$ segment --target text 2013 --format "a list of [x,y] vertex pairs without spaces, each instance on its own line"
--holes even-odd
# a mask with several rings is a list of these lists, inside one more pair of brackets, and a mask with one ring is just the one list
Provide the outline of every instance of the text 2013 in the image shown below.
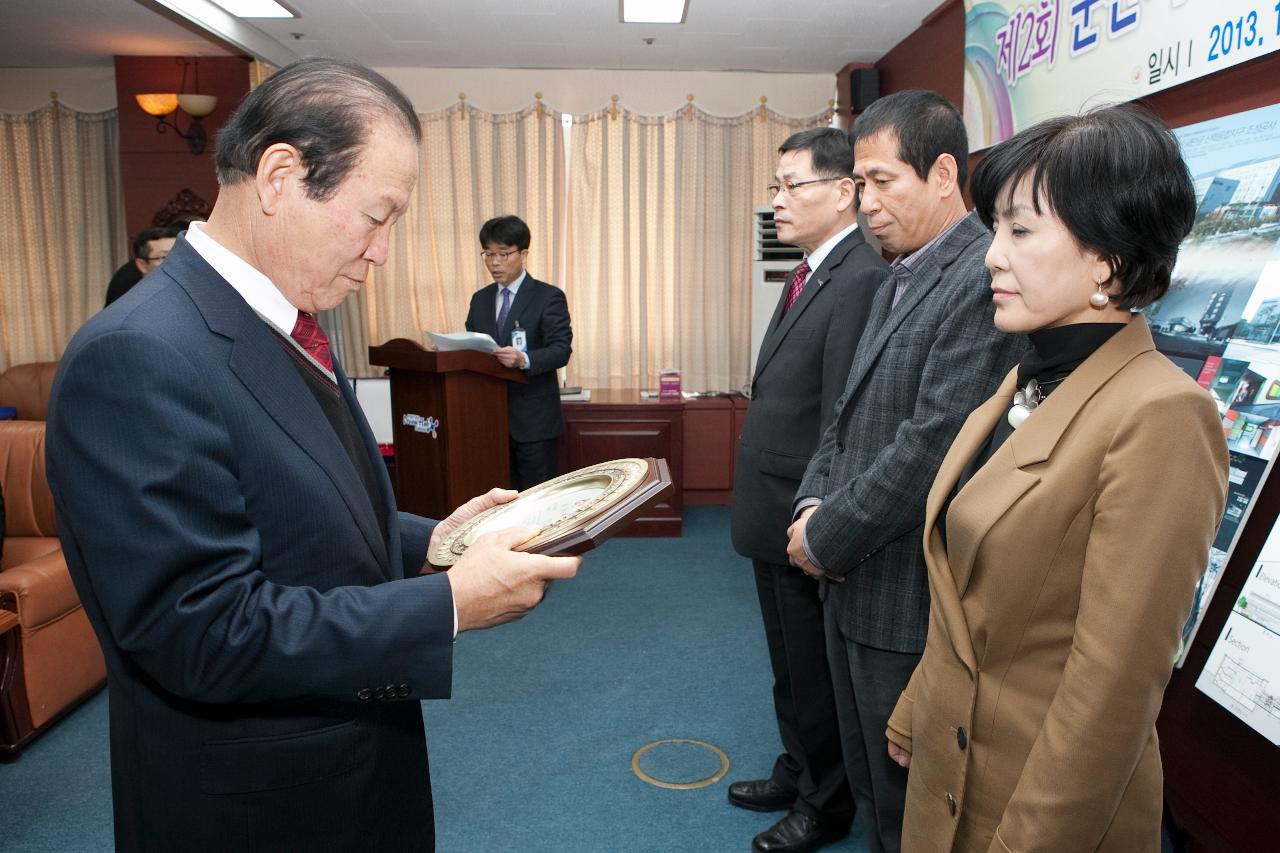
[[[1259,31],[1260,14],[1256,9],[1246,15],[1214,25],[1210,29],[1208,60],[1210,62],[1227,57],[1234,51],[1261,44],[1263,40],[1263,33]],[[1273,8],[1274,14],[1274,35],[1280,36],[1280,1]],[[1264,32],[1267,24],[1263,23]]]

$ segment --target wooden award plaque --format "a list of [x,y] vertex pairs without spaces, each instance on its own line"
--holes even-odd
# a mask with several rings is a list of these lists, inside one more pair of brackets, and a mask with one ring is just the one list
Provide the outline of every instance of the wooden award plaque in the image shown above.
[[673,485],[666,459],[628,458],[592,465],[558,477],[528,489],[513,501],[487,510],[464,524],[438,544],[427,557],[432,565],[442,567],[452,566],[476,538],[490,532],[516,526],[533,526],[541,531],[516,549],[524,552],[558,555],[575,555],[593,549],[632,523],[636,516],[671,492]]

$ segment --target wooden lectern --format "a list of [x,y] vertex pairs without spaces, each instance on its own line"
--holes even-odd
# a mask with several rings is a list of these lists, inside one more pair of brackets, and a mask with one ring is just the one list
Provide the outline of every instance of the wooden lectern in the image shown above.
[[496,486],[509,487],[508,404],[507,381],[529,382],[524,371],[503,367],[493,355],[471,350],[443,352],[428,350],[411,340],[399,338],[369,349],[370,364],[389,367],[396,464],[395,493],[399,510],[441,520],[462,503]]

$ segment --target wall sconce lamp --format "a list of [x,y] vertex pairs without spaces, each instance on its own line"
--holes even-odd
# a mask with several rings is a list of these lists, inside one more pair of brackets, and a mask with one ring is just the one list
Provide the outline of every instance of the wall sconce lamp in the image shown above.
[[[193,154],[201,154],[204,150],[207,139],[207,134],[200,120],[211,113],[216,107],[218,97],[210,95],[162,93],[135,94],[136,102],[143,111],[157,119],[156,132],[163,133],[170,128],[180,137],[186,140]],[[171,117],[167,122],[166,117],[172,116],[180,108],[190,119],[188,130],[185,134]]]

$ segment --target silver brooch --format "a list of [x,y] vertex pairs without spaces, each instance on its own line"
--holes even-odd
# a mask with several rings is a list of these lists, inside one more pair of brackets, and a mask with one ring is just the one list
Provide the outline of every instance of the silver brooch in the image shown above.
[[1016,391],[1013,398],[1013,405],[1007,415],[1008,422],[1016,430],[1025,422],[1035,408],[1037,408],[1043,398],[1039,384],[1036,379],[1032,378],[1027,381],[1025,387]]

